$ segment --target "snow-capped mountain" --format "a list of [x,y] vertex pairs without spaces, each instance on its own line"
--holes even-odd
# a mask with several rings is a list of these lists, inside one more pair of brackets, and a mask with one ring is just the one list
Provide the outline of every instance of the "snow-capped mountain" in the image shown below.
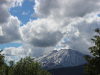
[[48,68],[49,69],[56,67],[68,67],[81,65],[85,63],[86,63],[86,62],[83,56],[85,55],[77,51],[69,49],[62,49],[58,51],[56,50],[51,51],[48,53],[44,54],[44,55],[34,59],[36,60],[34,61],[40,62],[41,66],[44,67]]

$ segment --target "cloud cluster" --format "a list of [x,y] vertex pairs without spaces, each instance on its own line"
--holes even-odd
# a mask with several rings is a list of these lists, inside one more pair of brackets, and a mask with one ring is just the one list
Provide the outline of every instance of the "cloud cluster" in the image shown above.
[[[19,42],[23,43],[23,47],[13,48],[8,48],[4,49],[4,54],[5,52],[6,56],[12,56],[29,55],[35,57],[40,55],[53,49],[58,45],[61,47],[59,48],[71,48],[71,49],[79,51],[83,53],[89,53],[89,51],[87,50],[89,46],[93,45],[93,44],[90,39],[94,34],[93,29],[98,28],[100,27],[100,17],[97,16],[97,15],[100,10],[99,11],[100,4],[100,0],[95,0],[97,1],[91,0],[35,0],[35,4],[34,8],[35,12],[32,16],[36,16],[40,17],[35,20],[30,20],[27,24],[20,27],[20,23],[21,24],[17,17],[15,17],[11,16],[8,10],[10,8],[16,6],[22,6],[22,4],[23,0],[14,0],[13,1],[13,3],[8,3],[13,0],[10,0],[3,0],[5,1],[1,1],[0,7],[1,11],[0,10],[0,15],[2,18],[0,17],[0,44],[12,42],[17,41],[21,41]],[[68,40],[67,41],[63,41],[64,38]],[[6,13],[1,13],[4,12]],[[19,3],[16,3],[17,2]],[[1,8],[2,7],[4,8]],[[17,54],[14,54],[15,53]]]
[[21,40],[21,37],[19,28],[21,23],[18,19],[17,17],[12,16],[9,12],[11,7],[22,6],[22,4],[23,0],[1,0],[0,3],[0,33],[1,31],[0,40],[0,44],[12,42],[16,41]]
[[17,48],[13,47],[5,48],[3,52],[1,53],[4,54],[7,56],[15,56],[27,54],[27,52],[25,52],[22,46]]
[[[79,51],[85,54],[89,54],[89,50],[88,49],[89,47],[94,45],[93,41],[89,40],[92,38],[93,38],[94,34],[95,36],[96,34],[93,30],[97,28],[100,28],[100,22],[99,24],[100,18],[96,15],[92,18],[84,18],[77,23],[77,22],[74,23],[69,26],[66,27],[66,30],[67,34],[65,34],[64,38],[68,39],[66,40],[68,41],[63,41],[59,42],[60,49],[61,48],[65,48],[65,49],[67,48],[70,49],[68,48]],[[67,30],[68,29],[70,30]]]
[[28,54],[27,53],[22,46],[17,48],[13,47],[5,48],[2,53],[3,54],[5,54],[5,61],[8,61],[15,60],[15,62],[19,60],[21,57],[26,57],[24,56]]
[[[42,18],[40,19],[45,18],[47,18],[45,19],[49,18],[53,20],[57,23],[56,27],[53,28],[57,28],[63,35],[63,37],[59,40],[63,40],[61,39],[65,38],[68,40],[65,42],[61,41],[59,43],[59,41],[57,42],[61,48],[70,48],[76,50],[77,50],[83,53],[88,53],[86,52],[90,53],[88,51],[88,47],[92,45],[93,45],[93,44],[90,39],[93,35],[93,29],[98,28],[100,27],[99,24],[99,17],[95,15],[97,15],[97,13],[95,13],[100,11],[100,0],[95,0],[97,1],[91,0],[62,0],[63,1],[57,0],[35,0],[36,5],[34,6],[35,14],[39,15]],[[90,17],[92,16],[94,15],[94,16],[94,17]]]
[[60,41],[63,36],[62,32],[59,31],[58,28],[57,29],[53,27],[57,27],[56,25],[57,25],[54,21],[50,19],[51,20],[47,19],[39,19],[37,20],[28,22],[27,24],[21,27],[21,30],[24,35],[23,36],[24,42],[26,42],[36,47],[48,47],[53,46],[54,47],[57,43],[58,42]]
[[36,4],[34,7],[36,14],[40,15],[42,17],[46,17],[50,16],[57,17],[63,17],[61,18],[65,17],[69,17],[73,18],[78,17],[82,17],[86,15],[87,14],[98,11],[99,10],[100,10],[99,6],[100,8],[100,0],[95,0],[97,1],[91,0],[61,0],[63,1],[59,0],[35,0]]

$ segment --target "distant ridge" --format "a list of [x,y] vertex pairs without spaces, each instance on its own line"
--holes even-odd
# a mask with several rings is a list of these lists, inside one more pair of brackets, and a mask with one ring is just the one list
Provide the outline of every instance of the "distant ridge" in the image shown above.
[[58,51],[57,50],[53,50],[45,54],[40,57],[39,57],[34,60],[40,62],[41,66],[47,69],[57,68],[64,67],[71,67],[81,65],[85,63],[86,63],[86,61],[83,56],[85,55],[77,51],[69,49],[62,49]]

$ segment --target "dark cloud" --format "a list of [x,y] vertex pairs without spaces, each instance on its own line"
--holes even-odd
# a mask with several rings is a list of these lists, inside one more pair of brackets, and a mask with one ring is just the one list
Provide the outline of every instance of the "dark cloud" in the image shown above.
[[5,0],[0,0],[0,25],[3,23],[7,22],[8,18],[9,18],[10,14],[8,10],[8,8],[6,8],[7,1]]
[[40,47],[33,47],[29,53],[30,56],[33,57],[37,57],[44,54],[45,51],[46,50]]
[[48,32],[43,33],[43,35],[41,34],[39,35],[43,36],[43,37],[39,39],[37,38],[32,38],[30,41],[31,44],[37,47],[47,47],[54,46],[52,47],[56,46],[57,43],[62,39],[63,35],[60,31],[57,31],[52,33]]
[[11,42],[21,40],[20,29],[19,31],[20,21],[19,22],[17,17],[10,17],[9,20],[9,22],[4,24],[4,25],[1,26],[2,28],[3,35],[0,36],[0,44],[8,43]]

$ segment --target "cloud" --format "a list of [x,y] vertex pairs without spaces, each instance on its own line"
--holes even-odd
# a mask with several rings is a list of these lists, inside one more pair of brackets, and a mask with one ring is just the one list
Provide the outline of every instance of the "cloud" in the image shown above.
[[22,6],[22,4],[23,0],[1,0],[0,3],[0,44],[2,44],[12,42],[21,40],[21,37],[19,28],[21,23],[18,19],[17,17],[12,16],[9,12],[11,7]]
[[[63,36],[63,34],[60,31],[56,31],[56,32],[50,33],[50,32],[46,32],[46,33],[44,33],[41,35],[39,34],[39,35],[42,36],[42,38],[34,38],[32,40],[30,40],[30,43],[33,44],[34,46],[36,46],[36,47],[49,47],[49,46],[56,46],[56,44],[58,43],[58,41],[60,41]],[[43,35],[45,35],[43,36]]]
[[25,1],[23,0],[15,0],[15,6],[22,6],[22,3]]
[[0,17],[1,15],[0,20],[0,25],[5,22],[7,22],[7,20],[10,15],[9,11],[7,10],[9,9],[6,4],[7,4],[7,1],[5,0],[1,0],[0,3]]
[[[3,50],[2,54],[5,54],[5,59],[6,61],[15,60],[16,59],[16,61],[21,58],[24,58],[25,56],[37,57],[44,54],[44,53],[46,53],[52,50],[53,49],[53,47],[47,47],[47,48],[35,47],[28,44],[23,44],[23,46],[17,47],[16,49],[15,47],[8,47],[8,48],[6,48]],[[14,57],[12,58],[12,57]],[[13,59],[14,58],[14,59]]]
[[19,60],[18,59],[22,58],[26,56],[28,51],[27,50],[23,50],[25,49],[21,46],[17,48],[13,47],[5,48],[2,53],[3,54],[5,55],[5,61],[8,61],[15,60],[15,62]]
[[[53,28],[57,28],[57,30],[59,30],[63,35],[60,39],[56,44],[57,45],[58,43],[61,47],[59,48],[69,48],[77,50],[83,53],[87,53],[88,52],[89,54],[88,47],[92,45],[93,45],[93,44],[90,39],[93,35],[89,35],[94,33],[93,30],[94,29],[97,27],[100,27],[98,21],[96,20],[100,18],[96,17],[92,17],[94,18],[90,17],[95,14],[97,15],[97,13],[95,13],[100,11],[99,6],[100,8],[100,1],[98,0],[94,1],[94,0],[65,0],[59,1],[61,0],[35,0],[35,4],[36,3],[34,7],[35,13],[34,12],[33,16],[34,14],[40,16],[41,19],[45,18],[47,20],[49,17],[49,20],[54,20],[57,25],[56,25],[57,27],[52,26]],[[65,42],[62,41],[64,37],[68,40]],[[46,28],[46,29],[50,29],[48,28],[50,27]],[[53,24],[53,23],[54,22],[50,23]],[[60,42],[62,43],[59,43]]]
[[3,54],[5,54],[7,56],[13,56],[24,55],[28,53],[26,52],[25,52],[22,46],[17,48],[13,47],[5,48],[2,53]]
[[13,10],[13,12],[17,12],[19,11]]
[[96,28],[100,28],[100,22],[99,24],[100,18],[99,17],[95,15],[92,19],[91,17],[89,18],[84,18],[78,22],[77,21],[69,26],[66,27],[67,32],[66,30],[67,34],[66,33],[64,38],[68,39],[66,40],[68,41],[63,41],[59,42],[60,49],[61,48],[65,48],[66,50],[66,48],[70,49],[68,48],[75,50],[82,52],[80,53],[89,54],[90,53],[88,49],[90,47],[94,45],[94,44],[90,39],[95,35],[96,35],[94,31],[92,31]]
[[0,36],[2,36],[3,35],[2,28],[0,25]]
[[[83,53],[89,53],[88,48],[89,46],[94,45],[91,41],[90,39],[94,34],[93,29],[98,28],[100,27],[100,18],[97,16],[96,16],[99,11],[100,2],[99,0],[93,1],[95,0],[61,0],[35,0],[35,4],[34,9],[35,11],[33,15],[31,16],[35,17],[37,16],[39,17],[35,20],[31,20],[22,26],[20,27],[21,22],[19,21],[17,17],[11,16],[11,15],[8,10],[9,9],[12,7],[18,6],[22,6],[22,4],[23,0],[16,0],[18,1],[12,0],[4,0],[0,2],[0,7],[3,7],[1,8],[0,9],[0,16],[3,18],[0,18],[0,44],[12,42],[16,42],[21,41],[19,42],[23,43],[23,47],[13,48],[15,47],[5,48],[4,51],[5,55],[9,57],[14,56],[18,57],[19,56],[23,57],[27,55],[29,55],[35,57],[36,57],[45,53],[49,51],[54,49],[58,44],[59,46],[59,48],[71,48],[71,49],[79,51]],[[68,40],[64,41],[63,40],[64,38]],[[23,15],[27,13],[25,12],[23,12]],[[10,58],[9,60],[11,60]],[[92,16],[94,17],[91,17]]]
[[86,15],[87,14],[98,11],[100,6],[100,0],[95,0],[97,1],[91,0],[61,0],[63,1],[57,0],[35,0],[36,6],[35,4],[34,9],[36,14],[41,16],[42,17],[46,17],[50,16],[57,17],[63,17],[61,18],[65,17],[69,17],[73,18],[78,17],[82,17]]
[[27,15],[29,13],[23,12],[22,15]]
[[[81,2],[78,0],[76,2],[72,0],[72,2],[63,0],[64,1],[60,2],[55,0],[52,1],[44,0],[39,1],[35,0],[36,6],[35,4],[34,10],[35,8],[35,14],[40,16],[41,17],[36,20],[31,20],[25,25],[24,25],[21,27],[20,28],[22,34],[21,34],[23,41],[25,47],[28,48],[27,51],[30,47],[31,52],[30,50],[29,55],[33,56],[37,56],[36,54],[40,51],[41,53],[39,54],[43,54],[47,48],[53,49],[58,45],[61,47],[59,48],[71,48],[71,49],[79,51],[83,53],[89,53],[88,48],[90,46],[94,44],[90,41],[90,38],[94,35],[89,35],[94,33],[92,31],[92,29],[100,26],[98,26],[98,23],[96,27],[95,26],[94,24],[99,22],[95,20],[99,19],[97,18],[99,17],[91,17],[92,15],[96,16],[95,15],[90,13],[94,13],[99,9],[97,9],[99,5],[97,5],[98,0],[94,3],[94,9],[89,8],[89,3],[90,5],[95,1],[86,1],[86,0]],[[66,38],[67,40],[66,42],[62,42],[63,38]],[[86,9],[85,6],[81,6],[82,4],[86,3]],[[40,48],[43,51],[42,53],[40,50]],[[69,2],[69,5],[65,4]],[[56,10],[59,13],[55,13]],[[83,11],[79,11],[77,10],[81,10],[82,9]],[[43,4],[46,2],[48,4]],[[78,8],[76,7],[80,7],[80,9]],[[86,10],[90,10],[89,11],[85,11]],[[68,9],[69,11],[66,10]],[[88,31],[85,30],[87,29]],[[90,26],[90,30],[89,28]],[[27,42],[27,46],[26,44]],[[65,10],[62,10],[63,9]],[[91,32],[88,32],[89,31]],[[86,36],[88,37],[85,37]]]
[[[23,35],[23,40],[28,43],[37,47],[46,47],[55,46],[57,43],[58,42],[60,41],[63,36],[63,35],[60,31],[53,27],[58,27],[55,25],[57,25],[54,21],[50,19],[51,20],[43,19],[39,19],[37,20],[31,21],[29,22],[25,25],[21,27],[21,28]],[[53,23],[52,25],[50,24]]]
[[20,6],[22,5],[23,0],[0,0],[0,25],[1,25],[6,22],[7,22],[9,17],[11,16],[8,10],[10,10],[11,7]]
[[1,26],[2,28],[1,32],[2,30],[2,35],[0,35],[0,44],[2,44],[16,41],[21,40],[20,29],[19,31],[20,23],[20,22],[17,17],[15,17],[11,16],[10,18],[9,16],[9,21],[6,23],[5,23]]
[[35,13],[34,13],[30,16],[33,17],[40,17]]

